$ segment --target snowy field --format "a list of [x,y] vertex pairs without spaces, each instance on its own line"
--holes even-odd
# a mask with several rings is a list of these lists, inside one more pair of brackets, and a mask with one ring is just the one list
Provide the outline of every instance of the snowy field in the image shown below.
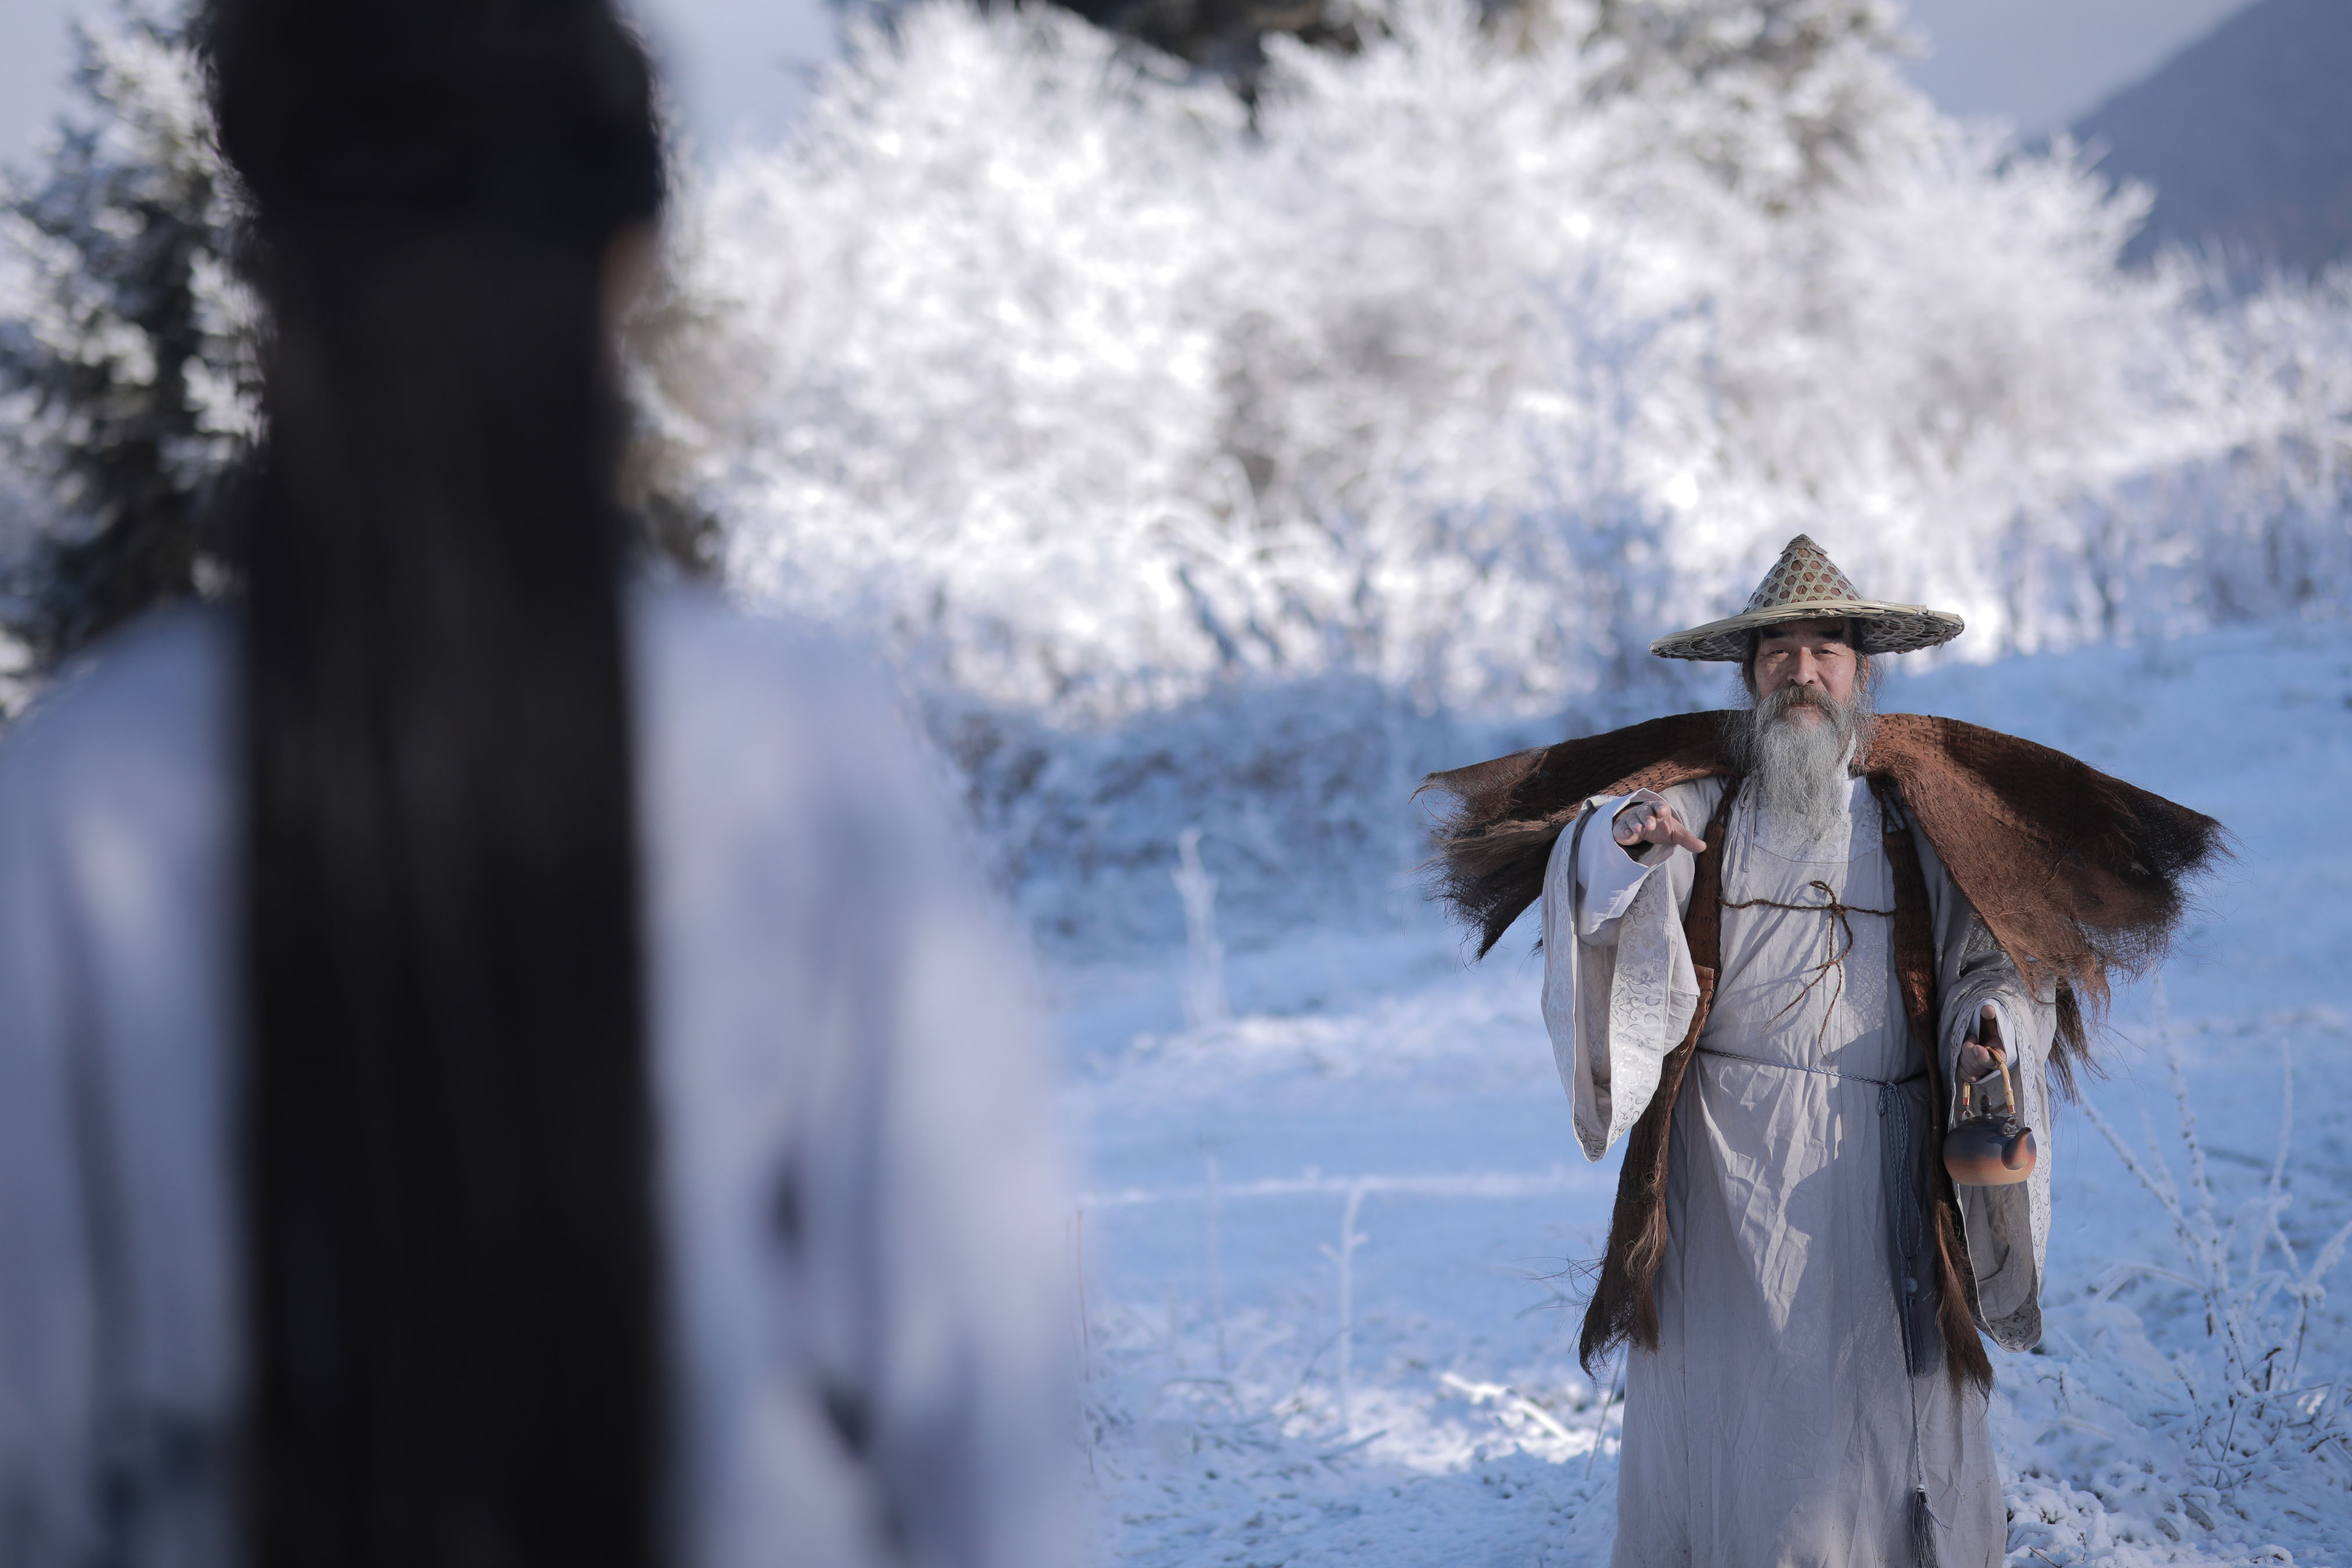
[[[1226,962],[1232,1020],[1184,1026],[1185,964],[1071,967],[1058,976],[1088,1189],[1071,1233],[1083,1259],[1089,1463],[1109,1561],[1132,1565],[1566,1568],[1606,1562],[1612,1533],[1617,1409],[1574,1363],[1580,1264],[1599,1253],[1616,1169],[1580,1158],[1540,1021],[1527,921],[1477,969],[1434,922],[1398,924],[1394,904]],[[2153,1181],[2178,1188],[2180,1225],[2081,1108],[2064,1109],[2045,1146],[2058,1164],[2045,1345],[2033,1355],[1997,1356],[1996,1430],[2011,1510],[2011,1563],[2352,1563],[2352,1432],[2340,1385],[2352,1373],[2352,1267],[2326,1296],[2311,1277],[2352,1213],[2352,1008],[2338,983],[2352,960],[2352,852],[2329,807],[2352,788],[2352,627],[2294,624],[1963,667],[1890,682],[1885,704],[1989,722],[2048,742],[2222,818],[2239,840],[2163,980],[2119,994],[2092,1104]],[[2167,1062],[2168,1039],[2195,1121],[2194,1155]]]

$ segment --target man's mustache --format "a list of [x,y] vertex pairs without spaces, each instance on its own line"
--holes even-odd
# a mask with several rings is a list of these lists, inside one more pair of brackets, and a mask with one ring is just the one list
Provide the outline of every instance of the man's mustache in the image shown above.
[[1768,700],[1769,717],[1776,718],[1797,707],[1811,707],[1829,712],[1837,710],[1841,706],[1822,689],[1804,686],[1785,687]]

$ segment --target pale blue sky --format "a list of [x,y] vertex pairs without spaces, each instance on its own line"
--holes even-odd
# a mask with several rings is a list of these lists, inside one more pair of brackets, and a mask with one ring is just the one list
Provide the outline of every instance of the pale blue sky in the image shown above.
[[[788,125],[803,95],[808,67],[832,53],[834,21],[823,0],[620,0],[641,18],[695,139],[707,147],[740,135],[773,136]],[[116,0],[0,0],[0,161],[20,165],[34,153],[60,105],[72,61],[68,28],[71,18],[106,15]]]
[[[1946,109],[1968,115],[1999,115],[2029,132],[2060,125],[2149,69],[2239,6],[2244,0],[1911,0],[1914,25],[1930,39],[1933,53],[1912,67],[1916,77]],[[688,128],[706,149],[741,136],[769,137],[787,127],[804,91],[805,69],[831,49],[832,19],[821,0],[632,0],[664,60]],[[20,164],[35,152],[59,103],[69,57],[66,28],[70,16],[98,14],[113,0],[0,0],[0,160]]]

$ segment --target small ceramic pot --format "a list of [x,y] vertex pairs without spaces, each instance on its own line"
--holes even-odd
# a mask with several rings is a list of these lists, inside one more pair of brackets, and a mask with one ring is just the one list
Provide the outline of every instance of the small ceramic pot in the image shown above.
[[1962,1084],[1960,1115],[1944,1137],[1943,1155],[1947,1169],[1955,1183],[1972,1185],[2003,1185],[2026,1181],[2034,1168],[2038,1153],[2032,1129],[2022,1124],[2013,1111],[2017,1103],[2004,1055],[1996,1058],[2004,1085],[2003,1110],[1971,1113],[1971,1085]]

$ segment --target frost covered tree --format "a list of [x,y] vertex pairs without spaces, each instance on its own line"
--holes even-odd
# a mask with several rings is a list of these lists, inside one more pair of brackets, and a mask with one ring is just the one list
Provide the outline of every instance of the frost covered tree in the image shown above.
[[[0,196],[0,561],[7,574],[0,622],[37,664],[51,661],[149,605],[233,584],[239,489],[260,437],[259,352],[267,321],[241,274],[243,201],[216,148],[202,66],[183,26],[134,11],[77,30],[75,95],[37,173],[11,176]],[[648,402],[622,481],[646,548],[698,573],[712,563],[714,520],[688,494],[670,484],[666,403]],[[626,326],[632,338],[670,331],[682,303],[658,289]]]
[[2144,198],[2111,195],[2066,147],[2042,157],[1942,116],[1902,78],[1900,13],[1864,0],[1550,0],[1542,27],[1503,28],[1466,0],[1395,0],[1352,55],[1272,38],[1255,104],[1049,7],[992,11],[940,0],[854,36],[793,142],[722,163],[679,203],[668,342],[640,367],[680,482],[723,522],[722,560],[740,592],[872,634],[902,659],[1017,865],[1150,863],[1203,800],[1263,827],[1251,852],[1275,868],[1332,822],[1399,818],[1424,723],[1597,724],[1723,695],[1645,654],[1658,627],[1722,614],[1794,532],[1811,531],[1888,597],[1955,605],[1979,654],[2341,605],[2352,584],[2352,300],[2335,285],[2216,310],[2189,270],[2117,271]]
[[40,517],[12,567],[11,630],[43,659],[65,653],[147,605],[215,584],[224,572],[215,529],[259,425],[254,301],[237,276],[238,202],[215,145],[198,60],[179,27],[147,16],[129,15],[77,31],[76,101],[61,121],[47,169],[10,184],[0,242],[9,306],[0,321],[0,392],[8,456],[32,487]]
[[[728,521],[727,561],[747,591],[873,628],[941,687],[1091,722],[1197,694],[1216,679],[1364,674],[1423,704],[1521,713],[1653,699],[1645,627],[1719,604],[1800,529],[1821,533],[1893,594],[1958,601],[1994,645],[2031,646],[2104,626],[2116,564],[2146,588],[2219,513],[2147,510],[2134,478],[2223,459],[2240,486],[2293,450],[2341,451],[2332,357],[2263,370],[2246,333],[2192,310],[2193,279],[2118,276],[2113,261],[2143,209],[2107,194],[2067,155],[2038,159],[1938,115],[1900,76],[1898,16],[1862,0],[1554,0],[1550,42],[1507,37],[1451,0],[1402,0],[1351,57],[1274,41],[1258,105],[1148,67],[1065,15],[922,5],[856,42],[792,145],[731,162],[686,203],[674,262],[700,345],[661,376],[709,505]],[[2308,516],[2331,516],[2330,457],[2309,460]]]
[[1928,139],[1933,116],[1920,98],[1888,69],[1889,62],[1915,49],[1894,0],[1598,0],[1582,17],[1578,47],[1594,59],[1593,93],[1705,106],[1703,111],[1677,117],[1672,132],[1678,150],[1763,205],[1783,207],[1828,184],[1853,180],[1915,154]]
[[1363,28],[1378,21],[1349,0],[1061,0],[1068,7],[1093,23],[1222,77],[1250,95],[1266,62],[1261,43],[1268,34],[1279,34],[1313,46],[1351,51],[1360,44]]

